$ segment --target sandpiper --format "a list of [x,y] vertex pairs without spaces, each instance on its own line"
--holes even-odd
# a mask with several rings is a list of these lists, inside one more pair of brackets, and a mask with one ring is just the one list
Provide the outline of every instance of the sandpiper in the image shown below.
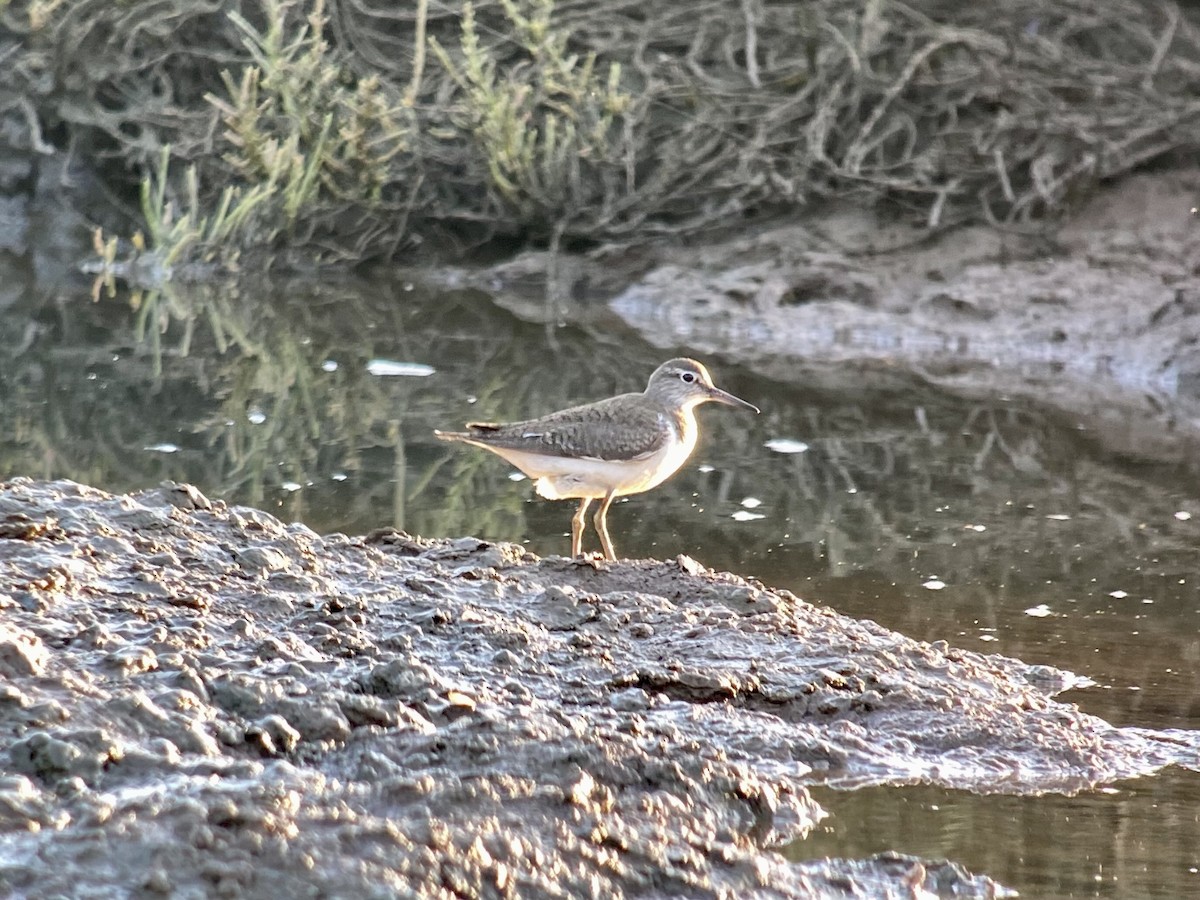
[[535,419],[511,423],[467,423],[465,432],[433,432],[441,440],[468,443],[498,454],[534,480],[536,492],[545,499],[581,499],[572,521],[572,556],[581,555],[586,512],[594,498],[602,501],[593,519],[606,559],[618,559],[607,529],[606,516],[614,497],[642,492],[657,486],[678,470],[694,450],[698,434],[695,406],[712,401],[759,412],[757,407],[715,386],[705,366],[689,358],[675,358],[664,363],[653,372],[644,392],[624,394],[552,413]]

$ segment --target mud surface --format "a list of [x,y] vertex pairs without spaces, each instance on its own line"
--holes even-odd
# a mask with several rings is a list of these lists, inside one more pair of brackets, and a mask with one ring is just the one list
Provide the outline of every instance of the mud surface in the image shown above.
[[360,539],[317,534],[252,509],[227,507],[183,485],[117,497],[72,483],[17,480],[0,487],[0,894],[21,897],[129,892],[144,896],[711,896],[908,896],[921,887],[939,896],[992,896],[1004,889],[955,865],[895,856],[789,864],[773,848],[803,838],[823,815],[807,786],[923,782],[987,792],[1069,790],[1199,761],[1193,734],[1115,728],[1051,697],[1072,682],[1058,670],[917,642],[690,561],[601,563],[533,557],[514,544],[421,540],[391,531]]

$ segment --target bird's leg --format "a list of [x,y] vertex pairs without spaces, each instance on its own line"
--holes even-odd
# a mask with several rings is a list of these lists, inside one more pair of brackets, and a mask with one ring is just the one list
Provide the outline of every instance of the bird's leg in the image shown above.
[[617,561],[617,556],[607,529],[606,518],[607,512],[616,493],[610,490],[605,496],[594,516],[594,524],[599,537],[606,558],[611,561]]
[[586,497],[582,499],[578,508],[572,519],[572,534],[571,553],[572,557],[577,557],[581,555],[582,551],[582,542],[583,530],[585,526],[585,515],[592,498]]

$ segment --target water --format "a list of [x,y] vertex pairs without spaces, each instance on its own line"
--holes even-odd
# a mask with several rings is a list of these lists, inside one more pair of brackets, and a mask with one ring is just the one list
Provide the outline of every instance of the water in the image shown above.
[[976,872],[984,872],[1020,889],[1022,896],[1042,900],[1057,898],[1179,898],[1200,896],[1200,848],[1196,841],[1200,816],[1200,777],[1169,771],[1159,777],[1128,782],[1071,797],[1047,796],[1034,799],[998,795],[980,796],[949,792],[930,787],[877,788],[847,793],[817,790],[815,798],[833,813],[820,830],[791,852],[795,858],[829,855],[860,856],[894,849],[929,858],[949,857]]
[[[669,557],[682,553],[917,637],[1067,668],[1095,683],[1066,697],[1115,724],[1200,729],[1200,490],[1195,465],[1136,458],[1064,416],[1002,400],[958,400],[898,371],[780,365],[765,375],[707,358],[720,386],[763,407],[761,417],[713,405],[702,409],[701,445],[685,469],[660,489],[614,504],[608,523],[624,555]],[[73,478],[114,492],[153,486],[166,479],[192,482],[212,497],[258,506],[325,532],[361,533],[391,525],[429,536],[462,535],[521,541],[538,554],[566,553],[572,504],[538,501],[505,463],[487,454],[437,442],[430,432],[476,419],[525,417],[644,385],[647,374],[671,352],[653,349],[597,309],[582,326],[561,327],[510,314],[477,290],[430,291],[406,282],[277,283],[257,290],[178,289],[169,294],[89,298],[89,286],[68,280],[49,286],[17,270],[0,279],[0,475]],[[923,786],[819,793],[831,815],[824,830],[787,851],[793,856],[862,855],[888,849],[955,860],[1035,897],[1179,897],[1200,892],[1200,775],[1172,773],[1072,797],[974,796]]]

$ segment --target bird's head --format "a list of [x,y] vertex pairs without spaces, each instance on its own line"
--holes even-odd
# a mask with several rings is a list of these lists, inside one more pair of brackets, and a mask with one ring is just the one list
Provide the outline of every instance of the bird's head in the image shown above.
[[651,376],[645,394],[657,397],[667,404],[686,410],[705,402],[717,402],[732,406],[746,408],[758,413],[757,407],[715,386],[710,374],[704,365],[695,360],[687,358],[675,358],[660,365]]

